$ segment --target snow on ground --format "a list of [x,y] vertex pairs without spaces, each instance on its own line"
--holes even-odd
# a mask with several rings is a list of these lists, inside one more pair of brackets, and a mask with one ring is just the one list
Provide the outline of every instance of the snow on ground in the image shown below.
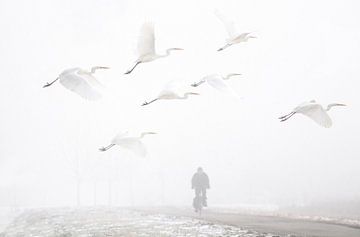
[[21,213],[21,210],[16,208],[10,207],[0,207],[0,233],[4,230],[7,225],[18,215]]
[[221,225],[187,217],[176,217],[168,215],[153,215],[117,208],[88,208],[74,209],[66,208],[58,209],[36,209],[26,211],[17,217],[0,235],[2,237],[33,237],[37,236],[56,237],[95,237],[112,236],[117,237],[121,236],[130,237],[136,236],[147,237],[162,237],[169,236],[173,237],[182,236],[209,237],[218,237],[222,236],[233,237],[254,237],[258,236],[269,237],[274,235],[268,234],[263,234],[253,231],[227,225]]
[[351,227],[356,228],[360,228],[360,220],[355,219],[343,218],[339,218],[320,216],[301,215],[287,214],[278,214],[276,216],[289,218],[299,220],[316,221],[326,223],[342,225]]
[[254,206],[256,205],[250,206],[251,205],[244,206],[239,205],[235,207],[218,206],[211,209],[215,211],[221,213],[243,214],[252,215],[257,215],[273,217],[279,217],[286,218],[294,220],[301,220],[321,222],[325,223],[341,225],[347,226],[355,228],[360,228],[360,219],[352,217],[345,217],[337,216],[339,217],[332,216],[316,215],[312,214],[312,215],[308,214],[308,215],[296,213],[295,211],[291,212],[281,211],[275,206]]

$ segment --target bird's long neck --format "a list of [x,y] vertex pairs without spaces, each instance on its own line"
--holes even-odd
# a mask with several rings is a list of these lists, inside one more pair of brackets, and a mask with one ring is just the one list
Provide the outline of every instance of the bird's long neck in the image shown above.
[[109,69],[109,67],[101,66],[95,66],[91,68],[90,72],[87,73],[91,74],[95,73],[96,70],[101,69]]
[[337,106],[346,106],[344,104],[332,103],[334,104],[329,104],[327,107],[326,111],[329,111],[332,107]]
[[231,73],[222,78],[225,80],[227,80],[231,78],[232,77],[236,76],[240,76],[242,74],[235,73]]
[[170,48],[168,49],[167,49],[165,54],[159,55],[159,58],[164,57],[166,57],[170,55],[171,53],[171,51],[175,50],[171,48]]
[[257,38],[255,36],[247,35],[244,40],[247,41],[250,39],[255,38]]
[[151,132],[144,132],[142,133],[141,134],[139,138],[140,138],[140,139],[147,135],[151,134],[155,134]]
[[187,99],[189,95],[193,94],[195,93],[189,92],[185,93],[184,94],[184,95],[178,98],[181,99]]

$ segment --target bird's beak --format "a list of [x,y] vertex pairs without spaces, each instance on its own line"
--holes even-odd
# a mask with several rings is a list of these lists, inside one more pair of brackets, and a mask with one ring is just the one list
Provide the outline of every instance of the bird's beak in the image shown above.
[[110,69],[110,67],[100,66],[102,67],[98,67],[101,69]]
[[344,104],[335,104],[338,106],[347,106]]
[[192,87],[197,87],[199,85],[196,83],[191,84]]
[[179,48],[174,48],[174,50],[183,50],[185,49]]
[[192,95],[201,95],[199,93],[191,92]]
[[222,51],[223,49],[224,48],[220,48],[216,51]]

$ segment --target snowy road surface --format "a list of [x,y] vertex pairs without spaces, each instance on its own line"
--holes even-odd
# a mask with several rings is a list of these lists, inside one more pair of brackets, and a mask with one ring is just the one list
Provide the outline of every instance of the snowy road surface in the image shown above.
[[15,219],[0,235],[2,237],[33,237],[38,236],[55,237],[102,237],[111,236],[118,237],[123,236],[128,237],[139,236],[143,237],[188,236],[206,237],[215,236],[241,237],[274,236],[270,234],[263,234],[237,227],[221,224],[217,224],[189,217],[184,217],[159,214],[149,214],[117,208],[84,208],[80,209],[44,209],[30,210],[26,211]]
[[[261,233],[274,233],[280,236],[313,237],[360,237],[360,232],[359,221],[354,222],[344,221],[328,221],[327,218],[312,218],[308,219],[298,218],[290,218],[278,216],[272,216],[257,214],[249,214],[238,212],[228,212],[229,210],[216,209],[208,208],[203,214],[202,219],[214,223],[223,223],[229,225],[241,227],[247,229],[255,230]],[[168,208],[164,207],[162,208],[158,207],[156,208],[138,208],[137,210],[151,214],[155,213],[159,213],[174,216],[178,216],[197,217],[191,209],[181,207],[175,208],[174,207]]]
[[86,207],[78,209],[62,208],[34,209],[25,211],[19,215],[0,233],[0,237],[123,237],[133,237],[137,236],[144,237],[177,237],[184,236],[207,237],[270,237],[275,236],[292,237],[360,237],[360,229],[342,225],[315,221],[297,220],[287,218],[227,213],[207,209],[201,218],[189,208],[142,208],[130,209],[101,207],[94,208]]

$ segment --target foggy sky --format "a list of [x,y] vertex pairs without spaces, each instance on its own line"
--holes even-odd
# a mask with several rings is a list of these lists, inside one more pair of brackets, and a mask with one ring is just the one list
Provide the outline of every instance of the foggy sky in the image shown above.
[[[224,0],[178,1],[19,1],[1,0],[0,5],[0,59],[1,67],[0,96],[0,192],[10,196],[17,193],[20,205],[75,205],[76,169],[78,161],[81,180],[81,204],[93,205],[94,180],[97,184],[97,203],[107,204],[109,199],[108,184],[110,179],[113,186],[111,195],[112,203],[118,205],[191,204],[193,193],[190,187],[190,179],[198,166],[202,166],[210,178],[209,204],[214,205],[263,204],[298,204],[322,200],[355,199],[360,197],[360,162],[359,133],[360,96],[358,91],[360,70],[360,9],[358,1],[285,1]],[[217,92],[205,85],[195,90],[202,95],[182,101],[160,101],[145,107],[139,106],[157,94],[168,81],[176,80],[188,86],[207,74],[240,72],[243,76],[228,82],[244,100],[238,101]],[[112,69],[99,72],[96,77],[105,85],[104,98],[97,102],[86,101],[57,83],[46,89],[41,88],[48,81],[52,81],[65,69],[73,67],[89,68],[95,65],[108,66]],[[141,24],[147,20],[155,23],[156,47],[160,53],[170,47],[180,47],[186,49],[167,58],[140,65],[129,75],[122,75],[135,61],[136,42]],[[343,108],[335,108],[329,112],[333,122],[333,128],[325,129],[299,114],[285,123],[279,123],[277,117],[289,112],[300,103],[314,98],[322,104],[338,102],[348,104]],[[125,129],[136,135],[143,131],[153,131],[159,134],[144,139],[149,155],[143,159],[117,147],[101,154],[97,148],[108,144],[114,135]],[[239,32],[251,32],[259,38],[229,48],[221,52],[215,51],[223,45],[226,34],[223,26],[213,13],[216,8],[235,22]],[[2,198],[0,205],[10,205],[10,198]]]

